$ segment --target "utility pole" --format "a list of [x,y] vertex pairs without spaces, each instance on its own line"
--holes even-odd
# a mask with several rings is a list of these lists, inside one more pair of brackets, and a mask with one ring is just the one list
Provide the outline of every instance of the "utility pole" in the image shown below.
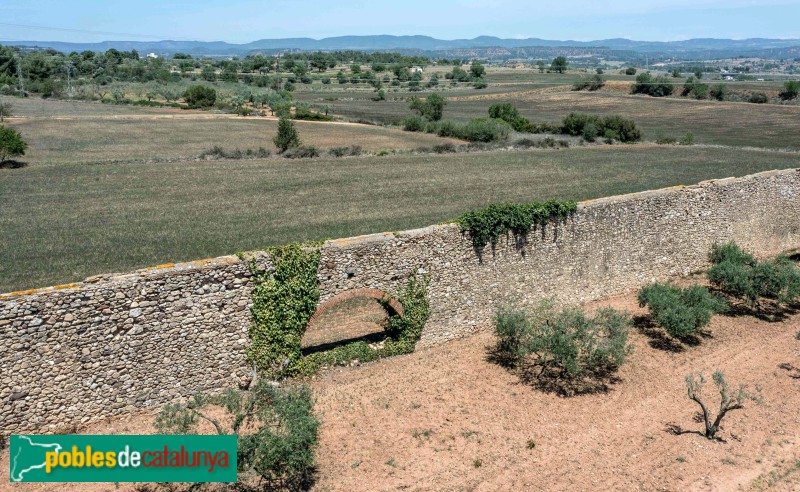
[[71,98],[73,94],[72,88],[71,77],[71,72],[73,68],[73,65],[71,61],[67,61],[65,66],[67,77],[67,86],[68,84],[67,93],[69,98]]
[[23,74],[21,64],[22,64],[20,56],[17,56],[17,72],[19,87],[20,97],[25,97]]

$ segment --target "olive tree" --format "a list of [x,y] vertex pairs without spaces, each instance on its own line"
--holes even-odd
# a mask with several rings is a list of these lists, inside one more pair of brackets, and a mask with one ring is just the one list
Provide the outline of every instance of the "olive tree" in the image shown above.
[[[720,407],[712,423],[710,412],[702,397],[702,389],[707,381],[702,373],[697,376],[691,374],[685,377],[689,398],[694,401],[700,406],[705,426],[704,435],[709,439],[714,439],[723,418],[731,411],[744,408],[744,403],[749,400],[760,403],[762,399],[756,394],[747,392],[744,385],[740,385],[735,391],[731,391],[722,371],[718,370],[713,373],[712,379],[720,394]],[[756,393],[760,392],[760,387],[756,385]]]

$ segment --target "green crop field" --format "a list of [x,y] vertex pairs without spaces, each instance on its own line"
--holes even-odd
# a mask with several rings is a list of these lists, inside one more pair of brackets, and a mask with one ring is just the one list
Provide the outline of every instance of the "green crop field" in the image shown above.
[[586,199],[774,169],[799,166],[798,154],[751,150],[642,145],[630,146],[616,145],[555,150],[483,152],[442,155],[434,154],[300,160],[279,159],[85,165],[65,151],[64,164],[40,164],[31,159],[26,167],[0,171],[0,292],[79,280],[93,274],[124,271],[165,262],[196,259],[289,242],[338,237],[424,226],[457,217],[462,211],[497,201],[526,201],[559,198]]

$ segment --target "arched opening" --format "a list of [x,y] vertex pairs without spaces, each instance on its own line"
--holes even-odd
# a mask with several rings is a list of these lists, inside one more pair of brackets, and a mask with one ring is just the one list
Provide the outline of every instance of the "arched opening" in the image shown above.
[[402,306],[398,300],[377,289],[355,289],[338,294],[320,305],[310,319],[301,342],[301,347],[304,355],[329,350],[338,346],[361,340],[371,343],[378,343],[386,337],[385,330],[389,316],[403,316]]

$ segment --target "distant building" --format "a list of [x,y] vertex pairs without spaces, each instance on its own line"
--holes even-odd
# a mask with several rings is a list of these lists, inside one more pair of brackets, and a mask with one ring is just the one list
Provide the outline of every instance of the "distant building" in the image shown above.
[[424,71],[423,67],[418,66],[414,66],[410,68],[410,72],[413,73],[423,73]]
[[158,58],[158,55],[154,53],[149,53],[145,56],[148,58],[154,59]]

